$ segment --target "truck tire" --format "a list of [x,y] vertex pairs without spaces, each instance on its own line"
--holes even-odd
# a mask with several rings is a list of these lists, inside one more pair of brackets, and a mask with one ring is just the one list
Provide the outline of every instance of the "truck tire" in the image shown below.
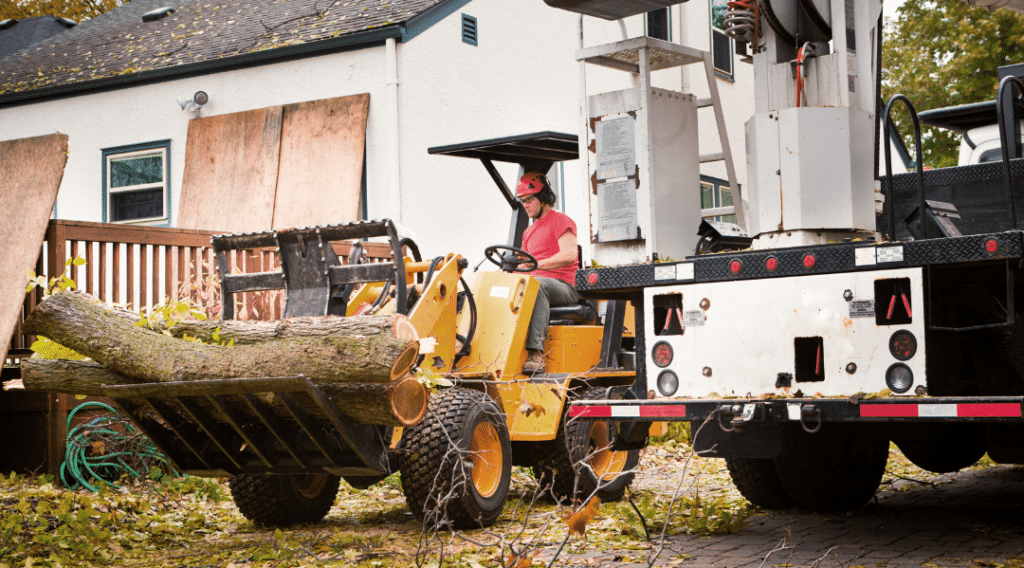
[[259,526],[280,526],[305,523],[313,523],[322,519],[328,513],[336,498],[341,480],[335,475],[324,473],[318,474],[241,474],[229,480],[229,488],[235,504],[244,517]]
[[726,464],[733,482],[742,495],[750,502],[756,506],[765,509],[784,509],[793,506],[793,500],[786,491],[781,482],[773,459],[753,458],[726,458]]
[[852,510],[861,507],[874,495],[882,478],[888,458],[888,438],[867,427],[833,423],[824,425],[816,434],[808,434],[795,425],[783,429],[783,452],[774,461],[780,482],[787,493],[799,507],[816,511]]
[[[564,412],[561,426],[554,440],[538,444],[538,453],[534,462],[533,470],[542,487],[549,488],[557,502],[595,495],[605,502],[619,500],[632,482],[639,459],[639,450],[613,451],[609,448],[615,430],[613,422],[572,420],[566,422]],[[579,398],[585,400],[622,399],[626,388],[587,388]]]
[[505,414],[495,401],[481,392],[455,387],[440,391],[431,397],[426,417],[419,424],[405,429],[400,444],[400,467],[402,487],[410,509],[417,518],[429,526],[447,525],[457,529],[478,528],[492,525],[502,511],[509,491],[511,476],[511,448]]
[[930,424],[903,424],[891,434],[893,440],[907,459],[922,469],[936,473],[951,473],[972,465],[982,458],[986,452],[986,430],[984,424],[959,423],[934,423]]

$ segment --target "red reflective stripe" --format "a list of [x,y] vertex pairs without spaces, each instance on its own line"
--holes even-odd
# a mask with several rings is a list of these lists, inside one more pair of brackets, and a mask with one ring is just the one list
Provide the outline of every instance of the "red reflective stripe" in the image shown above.
[[918,417],[918,404],[860,404],[860,417]]
[[570,417],[611,417],[611,406],[588,406],[574,406],[570,407]]
[[681,417],[686,416],[686,407],[682,405],[658,405],[654,406],[640,406],[640,416],[645,417]]
[[957,417],[1021,417],[1021,408],[1020,404],[1014,403],[974,403],[972,404],[959,404],[957,410]]

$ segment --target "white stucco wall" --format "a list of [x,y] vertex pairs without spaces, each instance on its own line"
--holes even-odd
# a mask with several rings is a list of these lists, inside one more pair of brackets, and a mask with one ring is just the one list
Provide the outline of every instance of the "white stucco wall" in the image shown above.
[[[484,246],[506,242],[510,209],[478,160],[428,155],[429,147],[549,130],[577,134],[579,129],[579,68],[574,55],[579,46],[578,15],[548,7],[542,0],[475,0],[398,48],[401,211],[393,211],[388,191],[389,175],[385,47],[378,47],[95,94],[0,109],[0,141],[57,132],[69,134],[70,154],[56,208],[58,218],[91,221],[102,220],[102,148],[171,139],[171,225],[176,221],[188,122],[195,115],[181,110],[176,99],[204,89],[211,99],[198,116],[210,116],[296,102],[370,92],[370,112],[367,127],[367,174],[369,218],[397,217],[415,233],[425,257],[458,251],[478,263]],[[752,112],[751,69],[736,59],[736,84],[718,78],[730,126],[730,134],[739,180],[744,183],[743,124]],[[684,26],[686,45],[709,50],[707,3],[697,1],[672,7],[673,40],[678,41]],[[588,218],[585,175],[579,161],[565,164],[565,210],[582,225]],[[623,39],[620,23],[585,18],[584,40],[587,46]],[[629,74],[588,67],[588,91],[592,93],[629,87]],[[461,12],[478,19],[479,46],[471,46],[461,41]],[[654,85],[679,90],[684,74],[677,69],[655,73]],[[690,66],[688,85],[698,97],[707,96],[703,68]],[[710,111],[703,110],[702,148],[718,147]],[[626,21],[627,37],[643,34],[642,16]],[[498,165],[507,183],[514,187],[517,167]],[[705,173],[725,178],[724,171],[710,165]]]

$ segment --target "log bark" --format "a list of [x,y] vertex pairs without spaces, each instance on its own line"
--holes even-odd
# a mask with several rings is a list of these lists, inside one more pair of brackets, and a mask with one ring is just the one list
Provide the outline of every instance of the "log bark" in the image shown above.
[[22,358],[21,363],[21,378],[25,390],[43,391],[96,396],[104,396],[102,385],[138,384],[144,382],[111,371],[96,362],[52,359],[40,359]]
[[407,376],[387,385],[373,384],[332,383],[318,385],[334,404],[357,422],[390,426],[411,426],[418,423],[427,411],[429,393],[425,386],[411,374]]
[[344,317],[336,316],[312,317],[295,317],[273,321],[244,321],[234,320],[212,321],[192,321],[178,322],[168,329],[173,336],[181,338],[186,336],[199,339],[205,342],[213,342],[216,333],[221,341],[234,341],[234,345],[249,345],[282,338],[305,337],[346,336],[358,335],[367,337],[382,334],[388,334],[399,339],[410,341],[418,341],[419,337],[408,318],[402,315],[378,315],[374,316]]
[[[334,405],[358,422],[389,426],[410,426],[419,422],[425,414],[428,403],[429,392],[413,375],[408,375],[388,384],[342,383],[321,383],[317,385]],[[23,359],[21,363],[22,382],[25,390],[42,391],[98,396],[105,396],[102,385],[140,384],[144,382],[112,371],[95,362],[47,359]],[[189,393],[168,391],[167,396],[183,396]],[[274,402],[274,398],[268,398],[266,402]]]
[[[42,335],[96,361],[113,372],[147,382],[163,382],[228,378],[263,377],[304,375],[315,383],[334,383],[341,382],[386,384],[404,377],[416,363],[419,348],[418,341],[395,338],[395,320],[352,318],[362,329],[334,335],[283,337],[248,345],[221,346],[189,342],[135,325],[123,316],[112,314],[108,306],[81,292],[64,291],[45,298],[24,322],[25,333]],[[377,329],[371,335],[367,329]]]

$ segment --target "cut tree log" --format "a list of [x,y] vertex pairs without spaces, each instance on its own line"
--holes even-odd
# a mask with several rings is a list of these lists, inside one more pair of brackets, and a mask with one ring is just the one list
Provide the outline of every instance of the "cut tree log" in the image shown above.
[[181,338],[186,336],[206,342],[214,342],[215,333],[222,342],[233,341],[235,345],[250,345],[281,338],[301,337],[350,336],[354,335],[367,336],[383,333],[390,333],[399,340],[416,341],[420,339],[412,323],[403,315],[376,315],[353,317],[328,316],[318,317],[295,317],[273,321],[208,320],[179,322],[167,328],[173,336]]
[[[408,375],[388,384],[342,383],[319,383],[319,387],[337,407],[358,422],[386,426],[408,426],[418,423],[425,414],[428,404],[429,391],[412,375]],[[139,384],[144,382],[109,370],[96,362],[48,359],[26,359],[21,362],[22,382],[25,390],[42,391],[99,396],[106,396],[102,386]],[[180,389],[167,389],[168,397],[189,395],[186,385],[180,385]],[[274,398],[266,398],[265,402],[276,403]]]
[[408,333],[402,316],[375,318],[349,318],[355,327],[343,333],[337,332],[331,335],[282,337],[248,345],[220,346],[184,341],[134,324],[124,317],[113,314],[108,306],[81,292],[65,291],[46,297],[25,320],[24,333],[41,335],[94,360],[113,372],[147,382],[166,382],[228,378],[265,377],[304,375],[315,383],[366,383],[387,384],[406,376],[415,364],[419,353],[419,341],[397,338],[395,333]]

